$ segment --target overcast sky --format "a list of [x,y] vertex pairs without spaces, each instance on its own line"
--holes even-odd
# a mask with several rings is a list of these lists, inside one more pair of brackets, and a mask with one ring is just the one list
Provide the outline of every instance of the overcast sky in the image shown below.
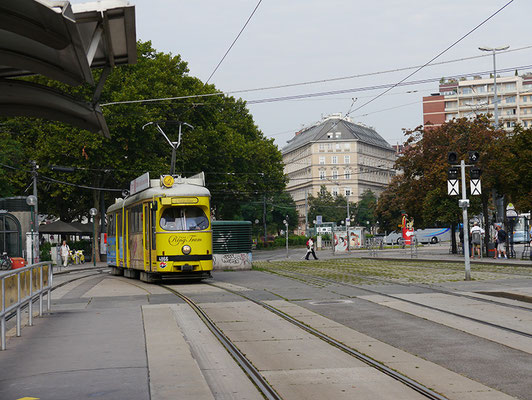
[[[263,0],[247,27],[210,82],[224,92],[363,74],[424,64],[475,27],[510,0],[395,0],[367,1],[329,0]],[[188,63],[190,74],[206,81],[252,12],[259,0],[130,0],[136,7],[137,38],[144,41],[151,40],[157,50],[179,55]],[[354,110],[384,90],[380,89],[295,100],[248,105],[255,122],[266,136],[273,137],[281,149],[300,127],[317,122],[323,115]],[[438,91],[438,81],[396,88],[387,94],[351,114],[353,120],[372,127],[392,145],[403,140],[402,128],[413,128],[422,123],[422,97]],[[436,62],[487,54],[478,50],[479,46],[495,47],[509,44],[514,49],[532,45],[532,39],[529,19],[532,14],[532,0],[516,0],[510,5],[439,58]],[[248,101],[253,100],[396,83],[414,70],[397,72],[273,90],[265,90],[234,95]],[[490,56],[425,68],[409,79],[411,81],[492,70],[493,62]],[[532,48],[497,55],[497,69],[532,65]]]

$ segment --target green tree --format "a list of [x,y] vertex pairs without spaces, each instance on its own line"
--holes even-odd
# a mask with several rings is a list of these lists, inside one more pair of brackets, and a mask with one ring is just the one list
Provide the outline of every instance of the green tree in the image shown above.
[[[333,222],[339,225],[347,218],[347,206],[346,197],[342,196],[343,195],[334,196],[326,190],[326,186],[322,185],[317,197],[310,195],[308,198],[309,209],[308,216],[309,221],[314,221],[317,215],[321,215],[323,222]],[[350,202],[350,210],[354,211],[356,206]]]
[[370,190],[365,190],[362,195],[360,200],[356,206],[356,212],[355,223],[360,226],[367,226],[368,221],[370,226],[372,226],[376,223],[377,219],[376,209],[377,203],[377,199],[375,194]]
[[14,134],[8,131],[4,131],[0,125],[0,144],[1,142],[0,151],[0,197],[7,197],[17,195],[17,187],[16,182],[24,178],[24,174],[20,172],[17,173],[17,169],[9,168],[10,166],[18,164],[19,160],[23,157],[22,145],[14,139]]
[[511,136],[504,130],[496,130],[485,116],[480,116],[473,120],[463,118],[446,123],[437,128],[424,129],[420,127],[406,133],[408,137],[403,155],[397,160],[396,167],[404,172],[398,176],[379,200],[378,213],[386,218],[386,223],[392,226],[398,223],[399,210],[402,210],[415,219],[415,227],[420,228],[433,226],[439,224],[455,226],[461,219],[461,210],[458,206],[458,197],[447,196],[447,156],[450,151],[457,152],[459,160],[468,160],[468,151],[475,150],[481,154],[477,166],[482,169],[482,196],[469,196],[471,201],[470,215],[483,213],[486,226],[490,212],[492,188],[500,193],[505,193],[505,189],[515,173],[513,169],[504,168],[504,160],[511,160],[508,144]]
[[[286,184],[279,151],[271,139],[266,139],[254,123],[243,101],[222,95],[211,85],[205,85],[198,79],[188,75],[187,63],[178,56],[155,51],[149,42],[137,42],[138,64],[114,68],[106,81],[100,100],[102,104],[128,100],[213,94],[208,97],[168,101],[110,105],[102,107],[111,133],[110,139],[60,123],[26,118],[6,119],[4,125],[19,135],[14,138],[24,153],[21,157],[6,164],[26,169],[28,160],[35,159],[40,166],[39,195],[41,212],[58,216],[67,221],[86,216],[92,206],[99,208],[100,191],[59,184],[57,180],[77,185],[122,189],[127,188],[132,179],[148,171],[153,178],[169,172],[171,149],[157,130],[151,125],[142,130],[143,125],[152,121],[174,121],[160,124],[172,141],[177,139],[178,125],[175,121],[183,121],[195,126],[193,130],[183,127],[182,143],[177,152],[177,172],[188,176],[203,170],[206,174],[208,187],[212,193],[212,205],[218,219],[239,218],[240,202],[257,200],[257,193],[271,193],[283,191]],[[81,99],[90,100],[92,88],[86,85],[73,88],[42,77],[31,77],[32,81],[55,88]],[[28,184],[29,174],[24,177],[2,169],[12,190],[20,193]],[[52,170],[53,165],[75,167],[75,172],[69,173]],[[111,203],[118,193],[105,193],[107,206]],[[95,71],[95,78],[99,77],[101,71]]]

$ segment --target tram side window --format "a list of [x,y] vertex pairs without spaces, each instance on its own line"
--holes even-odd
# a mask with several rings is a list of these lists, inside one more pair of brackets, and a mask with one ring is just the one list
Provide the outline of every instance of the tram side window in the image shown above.
[[117,236],[122,236],[122,214],[120,213],[118,213],[116,217],[117,225]]
[[142,232],[142,207],[143,206],[139,205],[134,207],[129,211],[129,232],[132,233],[138,233]]
[[161,228],[167,231],[184,231],[203,230],[208,228],[208,219],[202,209],[198,207],[169,207],[164,210],[160,220],[160,224]]
[[113,216],[112,214],[108,216],[108,235],[111,236],[115,236],[115,229],[114,218],[114,214]]

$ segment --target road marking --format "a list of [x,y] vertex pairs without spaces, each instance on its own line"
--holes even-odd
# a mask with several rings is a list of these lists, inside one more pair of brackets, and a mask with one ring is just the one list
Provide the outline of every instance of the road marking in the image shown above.
[[40,400],[40,398],[28,397],[25,397],[17,399],[18,400]]

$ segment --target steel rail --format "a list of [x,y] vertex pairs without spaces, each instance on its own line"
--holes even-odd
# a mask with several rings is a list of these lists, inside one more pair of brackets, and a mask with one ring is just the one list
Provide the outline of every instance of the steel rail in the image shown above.
[[217,338],[259,389],[266,399],[271,400],[282,400],[282,399],[268,382],[245,356],[215,324],[201,308],[196,303],[186,296],[172,288],[166,285],[160,285],[160,286],[175,294],[189,305]]
[[532,338],[532,334],[507,327],[486,321],[460,314],[428,305],[385,293],[355,285],[328,279],[300,273],[291,272],[284,276],[289,276],[292,274],[308,277],[324,282],[332,283],[344,286],[351,287],[371,293],[398,300],[414,305],[420,306],[434,311],[438,311],[447,314],[465,319],[485,325],[510,332],[522,336]]
[[254,299],[243,294],[217,285],[212,283],[206,283],[212,286],[219,288],[241,297],[263,307],[273,313],[331,345],[336,347],[357,359],[365,363],[405,385],[426,397],[435,400],[447,400],[449,399],[419,383],[398,372],[338,341],[301,322],[287,314],[259,300]]

